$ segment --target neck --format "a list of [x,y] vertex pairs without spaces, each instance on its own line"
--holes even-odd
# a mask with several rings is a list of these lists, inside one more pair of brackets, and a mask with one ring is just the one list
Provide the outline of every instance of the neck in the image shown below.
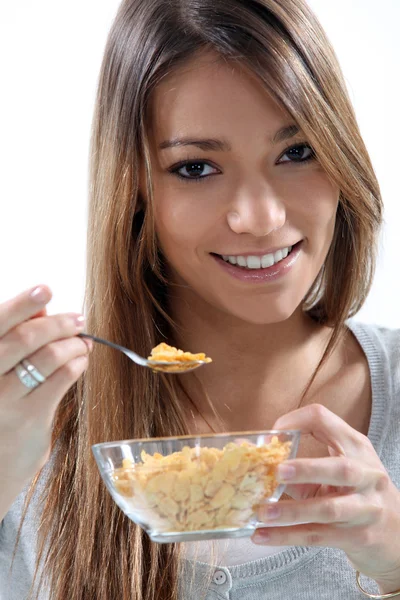
[[[198,412],[197,416],[189,409],[190,419],[196,421],[196,430],[234,431],[271,428],[279,416],[298,407],[303,393],[322,356],[332,331],[315,323],[299,309],[288,319],[282,322],[264,325],[254,324],[236,318],[210,306],[200,298],[186,290],[185,297],[171,297],[170,312],[178,326],[175,342],[180,348],[194,352],[204,352],[213,359],[212,363],[182,378],[182,384]],[[216,410],[218,418],[210,405],[209,399]],[[318,376],[323,378],[323,368]]]

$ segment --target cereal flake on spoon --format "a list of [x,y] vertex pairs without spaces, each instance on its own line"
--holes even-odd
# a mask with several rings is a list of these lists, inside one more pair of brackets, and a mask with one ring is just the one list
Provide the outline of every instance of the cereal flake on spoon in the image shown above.
[[166,366],[161,370],[170,371],[180,371],[185,370],[185,363],[187,363],[189,369],[194,361],[200,361],[206,363],[212,362],[212,358],[206,357],[205,353],[200,353],[194,354],[190,352],[185,352],[181,350],[164,343],[161,343],[152,349],[151,354],[148,358],[149,361],[161,361],[175,363],[179,364],[164,365]]

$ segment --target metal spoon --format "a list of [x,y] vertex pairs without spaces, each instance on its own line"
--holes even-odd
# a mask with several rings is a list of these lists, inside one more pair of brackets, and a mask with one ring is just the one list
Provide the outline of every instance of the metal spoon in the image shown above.
[[207,363],[203,360],[187,361],[183,362],[179,361],[155,361],[144,358],[132,351],[124,347],[109,341],[84,333],[79,333],[77,337],[88,338],[96,342],[101,343],[121,351],[132,360],[132,361],[141,366],[147,367],[153,370],[175,374],[185,373],[193,370]]

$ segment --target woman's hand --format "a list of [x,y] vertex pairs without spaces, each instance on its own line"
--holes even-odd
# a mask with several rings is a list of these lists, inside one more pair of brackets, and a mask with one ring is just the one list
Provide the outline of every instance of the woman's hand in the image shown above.
[[[83,329],[83,317],[75,313],[70,313],[47,316],[46,306],[51,298],[51,292],[47,286],[43,286],[43,298],[37,296],[33,297],[26,291],[0,305],[0,522],[11,504],[26,484],[48,460],[50,453],[53,418],[60,400],[88,366],[88,354],[92,345],[76,335]],[[24,359],[28,359],[47,380],[34,388],[27,388],[18,378],[15,368]]]
[[[257,530],[252,538],[255,543],[276,546],[283,545],[335,547],[343,550],[355,569],[377,581],[382,593],[392,592],[400,588],[400,491],[395,487],[368,438],[352,428],[343,420],[321,405],[314,404],[289,413],[278,419],[274,425],[273,429],[300,429],[303,434],[312,434],[315,439],[326,444],[329,449],[330,457],[308,459],[298,458],[284,463],[277,471],[277,479],[288,484],[286,492],[295,499],[261,507],[258,516],[259,520],[272,525]],[[274,528],[274,524],[287,526]]]

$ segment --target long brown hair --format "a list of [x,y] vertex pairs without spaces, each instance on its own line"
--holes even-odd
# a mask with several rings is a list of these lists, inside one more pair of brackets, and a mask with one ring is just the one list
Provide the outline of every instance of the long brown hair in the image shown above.
[[[212,49],[228,60],[239,61],[260,78],[269,94],[290,114],[306,135],[327,175],[341,188],[334,238],[325,264],[303,304],[310,317],[333,328],[323,361],[343,333],[345,320],[360,309],[369,290],[374,270],[377,232],[381,219],[380,191],[349,100],[338,62],[323,30],[304,0],[123,0],[110,32],[100,75],[91,142],[90,193],[87,246],[87,278],[84,306],[88,331],[104,338],[117,341],[144,356],[164,335],[173,339],[173,324],[167,315],[166,302],[168,287],[154,232],[151,201],[144,206],[138,190],[140,164],[145,167],[148,196],[151,200],[151,173],[147,138],[149,99],[158,82],[202,49]],[[123,354],[102,346],[95,346],[88,370],[64,397],[55,414],[51,474],[45,484],[45,498],[38,543],[39,560],[45,561],[43,573],[51,600],[172,600],[178,597],[179,545],[155,545],[115,504],[101,480],[91,452],[92,443],[131,438],[185,434],[189,432],[178,397],[177,380],[134,366]],[[40,477],[40,472],[32,485],[27,504]]]

